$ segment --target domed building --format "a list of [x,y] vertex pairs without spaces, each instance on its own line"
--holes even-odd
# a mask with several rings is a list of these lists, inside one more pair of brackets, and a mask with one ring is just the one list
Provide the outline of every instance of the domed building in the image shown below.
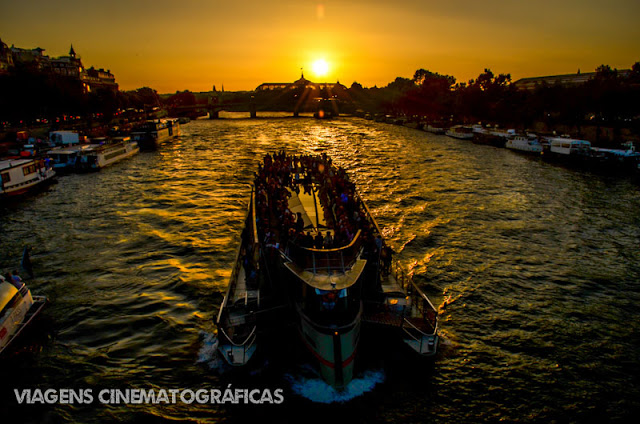
[[291,83],[269,83],[267,82],[263,83],[256,88],[256,91],[263,91],[286,90],[304,89],[308,88],[314,90],[321,90],[325,89],[331,91],[342,90],[346,90],[346,87],[338,82],[334,83],[329,83],[325,82],[321,83],[315,83],[306,79],[301,71],[301,78]]

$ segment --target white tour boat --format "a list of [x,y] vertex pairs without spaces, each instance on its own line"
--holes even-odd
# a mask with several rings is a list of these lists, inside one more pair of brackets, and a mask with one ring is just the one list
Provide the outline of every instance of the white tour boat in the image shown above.
[[98,170],[132,156],[138,153],[140,149],[135,141],[131,141],[130,137],[117,137],[111,140],[101,140],[101,144],[92,144],[87,148],[81,151],[77,165],[79,169],[85,171]]
[[179,119],[175,118],[168,118],[166,119],[151,120],[146,122],[135,130],[131,132],[132,139],[138,143],[139,147],[143,150],[153,150],[158,148],[160,144],[177,136],[181,135],[181,132]]
[[18,159],[14,160],[10,159],[0,161],[0,196],[15,196],[23,194],[33,189],[41,187],[47,183],[52,182],[56,174],[52,167],[48,165],[48,161],[40,159]]
[[227,291],[217,318],[218,338],[218,352],[232,366],[246,365],[262,346],[281,350],[274,354],[281,358],[286,355],[284,346],[274,341],[290,328],[294,329],[325,382],[338,389],[344,388],[353,380],[363,326],[391,336],[381,343],[402,342],[418,357],[435,356],[438,343],[437,311],[425,295],[410,281],[391,271],[391,251],[385,244],[375,220],[343,170],[335,167],[327,156],[288,156],[283,153],[265,157],[264,167],[259,167],[251,197],[240,246]]

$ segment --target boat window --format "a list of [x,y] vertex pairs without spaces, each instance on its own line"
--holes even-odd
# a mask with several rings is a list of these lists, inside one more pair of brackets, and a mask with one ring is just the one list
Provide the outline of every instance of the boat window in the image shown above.
[[35,164],[30,165],[25,167],[23,167],[23,172],[25,176],[36,172],[36,168]]
[[11,173],[8,172],[0,174],[0,179],[1,177],[2,182],[6,183],[11,181],[10,174]]

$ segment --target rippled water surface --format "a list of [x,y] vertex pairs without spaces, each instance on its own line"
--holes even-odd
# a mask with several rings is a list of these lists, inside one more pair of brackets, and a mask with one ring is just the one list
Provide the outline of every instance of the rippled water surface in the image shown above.
[[[504,420],[524,422],[626,420],[640,410],[640,190],[636,181],[576,171],[504,150],[354,118],[322,122],[304,118],[266,118],[191,122],[183,128],[183,137],[155,152],[142,154],[95,174],[66,176],[45,192],[0,209],[0,270],[17,269],[24,244],[33,246],[34,279],[29,282],[33,292],[49,295],[51,303],[18,354],[2,358],[0,413],[20,414],[26,422],[245,421],[259,416],[262,421],[294,422],[348,419],[353,422],[472,422]],[[253,174],[262,155],[280,149],[310,153],[326,152],[348,170],[401,261],[441,311],[442,350],[431,368],[399,360],[365,372],[361,379],[375,373],[373,388],[349,402],[329,405],[311,402],[294,390],[304,376],[253,374],[231,378],[214,368],[206,348],[234,259]],[[284,387],[285,403],[279,406],[159,405],[16,405],[13,388],[186,388],[225,388],[230,382],[240,387]]]

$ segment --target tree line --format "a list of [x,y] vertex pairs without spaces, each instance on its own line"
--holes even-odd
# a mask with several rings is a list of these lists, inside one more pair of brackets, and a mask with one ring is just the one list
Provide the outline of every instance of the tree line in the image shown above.
[[412,79],[399,77],[383,88],[364,88],[355,81],[348,91],[354,104],[363,111],[371,113],[385,113],[420,118],[431,121],[451,121],[457,123],[487,122],[526,128],[537,122],[545,122],[549,124],[582,125],[588,124],[637,126],[640,119],[640,62],[636,62],[628,73],[621,73],[607,65],[602,65],[596,69],[594,77],[581,84],[565,85],[540,83],[533,90],[519,89],[512,83],[510,74],[495,74],[489,69],[485,69],[478,77],[467,82],[456,82],[455,77],[423,69],[416,70]]

